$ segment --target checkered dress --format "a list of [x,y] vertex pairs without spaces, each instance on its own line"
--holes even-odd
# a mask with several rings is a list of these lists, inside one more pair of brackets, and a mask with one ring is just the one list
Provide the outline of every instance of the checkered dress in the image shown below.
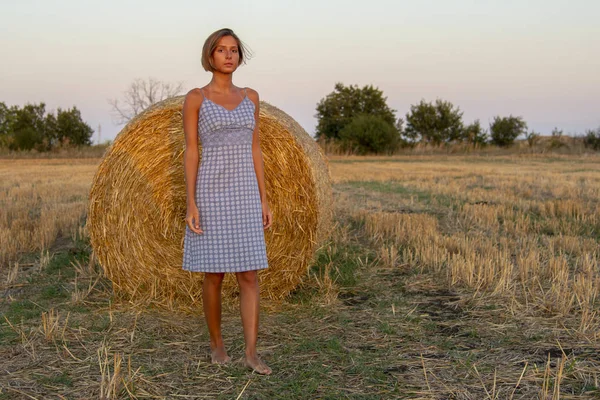
[[262,208],[257,180],[254,168],[252,152],[252,137],[256,122],[254,117],[255,105],[245,94],[243,99],[235,109],[229,110],[204,97],[199,113],[198,131],[202,147],[202,155],[197,176],[195,197],[200,216],[200,226],[204,233],[196,234],[186,225],[183,256],[183,269],[195,272],[238,272],[268,268],[262,217]]

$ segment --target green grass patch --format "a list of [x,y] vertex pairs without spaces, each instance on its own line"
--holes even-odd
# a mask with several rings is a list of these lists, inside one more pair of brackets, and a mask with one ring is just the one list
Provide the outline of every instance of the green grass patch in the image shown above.
[[405,199],[410,199],[411,197],[419,203],[431,206],[439,206],[456,209],[460,203],[457,199],[447,196],[420,190],[404,185],[397,181],[350,181],[343,184],[351,188],[358,189],[362,189],[379,193],[383,193],[397,195]]
[[59,385],[63,386],[72,387],[73,383],[71,377],[64,371],[59,374],[54,374],[56,375],[49,376],[34,374],[34,376],[38,382],[44,385],[53,386]]
[[[7,321],[3,319],[0,323],[0,343],[12,343],[18,339],[18,335],[17,334],[6,322]],[[13,321],[10,322],[13,323]]]
[[40,294],[40,298],[44,300],[51,300],[56,299],[56,300],[68,298],[69,294],[62,284],[58,283],[54,283],[47,286],[43,287]]
[[28,299],[24,299],[18,300],[9,303],[8,309],[5,314],[8,319],[13,323],[13,321],[28,320],[39,318],[41,318],[41,314],[44,310],[40,308],[37,304]]
[[[310,268],[310,273],[321,279],[325,272],[325,267],[331,262],[329,273],[331,279],[340,287],[345,288],[354,287],[358,282],[359,269],[363,266],[359,263],[359,258],[363,260],[367,259],[372,260],[375,256],[372,250],[359,244],[351,243],[336,243],[336,250],[332,256],[325,251],[321,251],[317,256],[316,261]],[[292,302],[304,302],[311,299],[316,293],[315,289],[306,291],[302,290],[294,292],[291,297]]]

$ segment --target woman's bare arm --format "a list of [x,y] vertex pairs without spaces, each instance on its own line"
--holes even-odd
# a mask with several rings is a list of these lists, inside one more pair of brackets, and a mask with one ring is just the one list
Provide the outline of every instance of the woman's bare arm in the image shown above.
[[202,103],[203,97],[199,89],[192,89],[187,94],[183,106],[183,124],[185,139],[184,164],[184,170],[186,189],[187,206],[197,205],[195,197],[196,182],[199,164],[198,139],[198,120],[199,108]]
[[259,138],[259,95],[254,89],[247,88],[248,97],[255,103],[255,118],[256,122],[252,142],[252,151],[255,173],[256,173],[258,185],[260,193],[261,203],[267,203],[264,174],[264,164]]

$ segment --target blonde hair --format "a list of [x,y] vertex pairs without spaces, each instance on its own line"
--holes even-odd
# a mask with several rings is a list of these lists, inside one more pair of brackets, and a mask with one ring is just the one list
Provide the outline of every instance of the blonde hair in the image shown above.
[[206,40],[203,46],[201,62],[204,69],[209,72],[213,72],[215,70],[211,61],[212,55],[215,50],[220,39],[225,36],[232,36],[236,41],[238,46],[239,60],[239,65],[245,64],[250,52],[247,47],[231,29],[227,28],[223,28],[212,33]]

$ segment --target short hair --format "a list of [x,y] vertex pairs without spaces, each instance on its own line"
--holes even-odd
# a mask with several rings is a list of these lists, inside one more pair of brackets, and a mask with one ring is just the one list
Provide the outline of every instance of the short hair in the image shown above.
[[237,41],[239,56],[239,65],[245,64],[250,52],[248,48],[230,28],[223,28],[212,33],[206,40],[203,46],[202,53],[201,62],[204,69],[209,72],[213,72],[215,70],[211,60],[212,55],[215,50],[220,39],[225,36],[231,36]]

